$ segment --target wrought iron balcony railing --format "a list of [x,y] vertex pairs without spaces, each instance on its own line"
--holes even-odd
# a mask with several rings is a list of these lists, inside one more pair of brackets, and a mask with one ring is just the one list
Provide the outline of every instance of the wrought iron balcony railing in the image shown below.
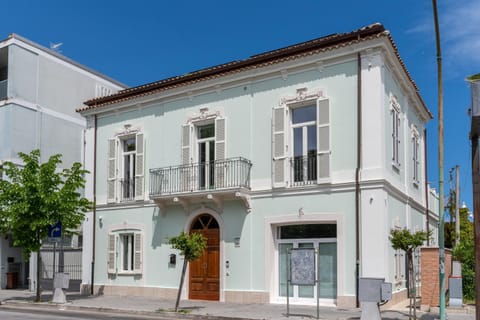
[[290,159],[291,176],[292,186],[297,186],[310,185],[316,183],[317,179],[317,157],[316,153],[311,155],[294,157]]
[[121,202],[132,201],[135,199],[135,178],[130,178],[126,179],[120,179],[120,184],[121,188],[120,193],[120,200]]
[[188,192],[194,192],[212,190],[222,190],[238,188],[250,188],[250,174],[252,163],[248,160],[241,157],[210,161],[209,162],[150,169],[150,196],[158,196],[176,194]]

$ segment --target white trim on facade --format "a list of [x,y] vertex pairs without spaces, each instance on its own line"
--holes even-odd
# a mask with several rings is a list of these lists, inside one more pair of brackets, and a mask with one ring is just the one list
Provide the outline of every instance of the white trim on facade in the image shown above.
[[[225,299],[225,279],[226,275],[225,268],[225,262],[226,250],[224,236],[224,228],[225,228],[223,219],[220,214],[216,211],[208,207],[202,207],[195,210],[191,211],[185,222],[184,228],[184,232],[189,233],[190,231],[191,225],[195,218],[202,214],[209,214],[215,218],[219,226],[220,238],[219,277],[220,284],[219,287],[219,301],[224,303]],[[188,268],[185,276],[184,289],[182,293],[182,299],[188,299],[189,287],[189,268]]]
[[276,247],[276,227],[282,225],[304,224],[333,223],[337,225],[337,289],[337,298],[345,296],[345,261],[344,257],[345,247],[345,235],[344,214],[327,212],[323,213],[306,213],[301,215],[297,212],[286,215],[278,216],[269,216],[264,219],[264,240],[265,246],[264,250],[265,254],[264,267],[265,284],[264,286],[270,295],[270,302],[277,302],[281,301],[278,296],[278,266],[276,262],[278,261],[278,253]]
[[86,126],[86,118],[76,118],[54,110],[47,108],[41,106],[37,104],[29,102],[25,100],[17,98],[9,98],[0,102],[0,107],[10,104],[14,104],[15,106],[22,107],[27,109],[45,114],[56,118],[62,120],[84,127]]

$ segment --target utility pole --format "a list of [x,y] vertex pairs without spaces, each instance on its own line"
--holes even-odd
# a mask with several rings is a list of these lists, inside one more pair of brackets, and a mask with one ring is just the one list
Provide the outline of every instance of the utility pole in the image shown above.
[[446,320],[445,303],[445,259],[444,236],[444,157],[444,139],[443,116],[443,97],[441,51],[440,38],[440,33],[436,0],[432,0],[434,17],[436,41],[436,49],[438,80],[437,78],[438,94],[438,151],[439,173],[439,230],[438,234],[439,250],[439,276],[440,288],[439,292],[440,306],[440,320]]
[[460,174],[459,176],[460,170],[459,165],[456,165],[456,177],[455,198],[455,246],[459,243],[460,239],[460,218],[459,209],[460,189]]

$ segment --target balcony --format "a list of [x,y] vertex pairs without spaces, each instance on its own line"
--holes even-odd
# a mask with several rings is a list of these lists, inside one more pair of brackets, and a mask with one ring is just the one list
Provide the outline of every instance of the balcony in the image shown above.
[[125,202],[134,201],[135,197],[135,178],[130,178],[126,179],[121,179],[120,182],[120,188],[121,186],[120,193],[120,200],[121,202]]
[[293,187],[317,184],[317,155],[315,154],[304,156],[297,156],[290,159],[290,172],[291,176],[290,180]]
[[181,204],[187,212],[191,204],[210,201],[214,203],[219,211],[223,210],[223,200],[239,199],[243,200],[248,211],[250,207],[248,192],[250,189],[250,174],[252,163],[248,160],[242,157],[238,157],[207,162],[151,169],[150,172],[150,198],[154,200],[162,209],[166,209],[167,205]]

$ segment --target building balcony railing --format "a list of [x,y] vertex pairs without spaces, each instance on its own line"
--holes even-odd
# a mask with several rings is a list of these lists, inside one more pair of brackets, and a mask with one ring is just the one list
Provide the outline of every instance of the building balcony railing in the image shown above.
[[135,178],[129,178],[127,179],[120,179],[120,201],[122,202],[133,201],[135,198]]
[[292,186],[301,186],[315,184],[317,181],[317,157],[316,153],[311,155],[303,156],[297,156],[290,159],[290,170],[291,176]]
[[7,97],[7,87],[8,79],[5,79],[0,81],[0,100],[6,99]]
[[250,174],[252,163],[248,160],[241,157],[211,161],[209,162],[150,169],[150,197],[153,198],[162,196],[196,192],[210,192],[234,189],[250,189]]

